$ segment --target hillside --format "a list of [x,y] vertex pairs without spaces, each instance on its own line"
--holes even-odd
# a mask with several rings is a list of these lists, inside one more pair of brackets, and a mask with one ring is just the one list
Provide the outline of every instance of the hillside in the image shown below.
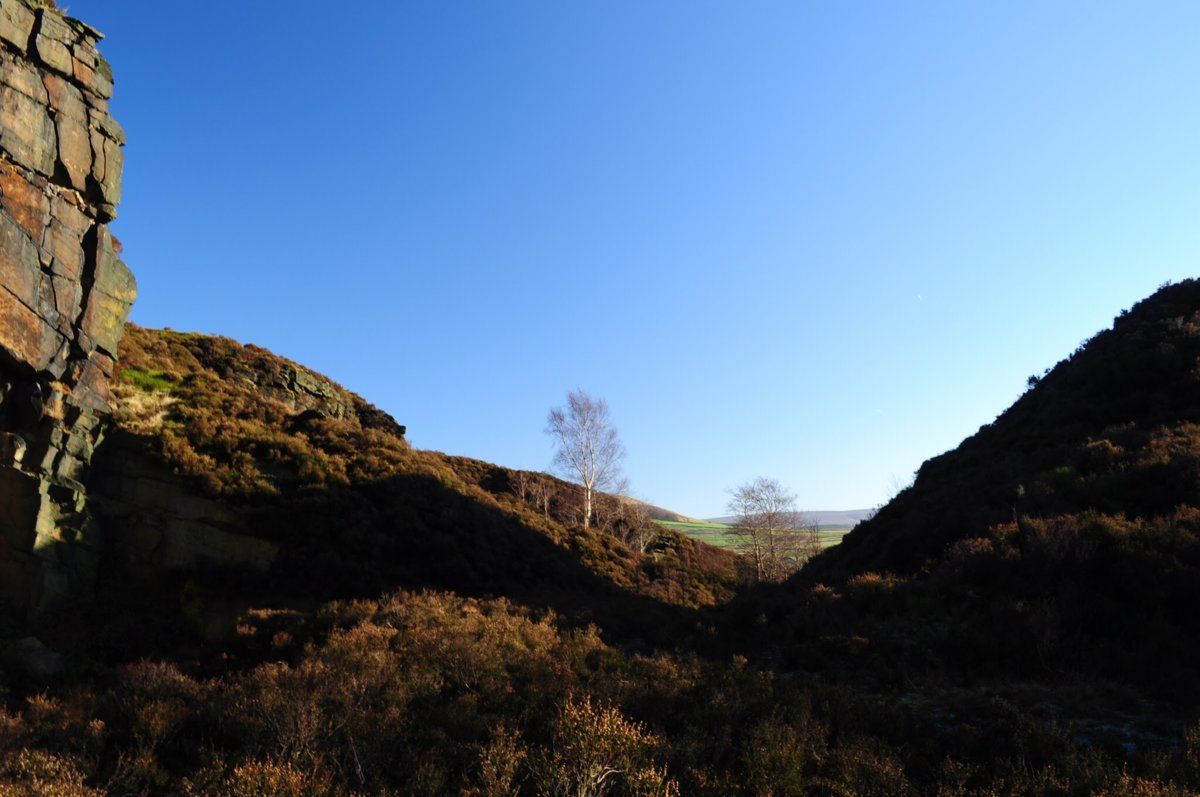
[[[725,528],[611,496],[598,496],[593,527],[582,529],[580,488],[549,476],[409,446],[404,426],[364,399],[296,362],[226,338],[125,325],[137,286],[107,225],[117,217],[126,134],[108,111],[115,75],[97,48],[104,35],[45,0],[0,0],[0,797],[400,797],[1010,797],[1182,797],[1200,792],[1200,283],[1165,286],[1047,375],[996,422],[922,469],[913,487],[787,583],[753,586],[745,560],[676,532],[723,534]],[[293,23],[269,8],[265,25],[217,25],[212,53],[288,52]],[[373,97],[384,96],[393,70],[359,71],[333,43],[340,9],[318,9],[319,41]],[[167,67],[155,114],[206,106],[209,80],[170,82],[189,72]],[[176,55],[174,67],[212,67],[185,47],[196,26],[170,26],[172,38],[135,41]],[[259,166],[280,155],[277,136],[232,150],[199,128],[198,140],[225,162],[245,149]],[[231,286],[183,259],[166,265],[191,287]],[[258,103],[262,61],[238,57],[232,61]],[[471,315],[430,301],[434,329]],[[235,182],[216,180],[207,209],[225,203]],[[311,72],[291,70],[291,88],[312,92]],[[271,226],[268,209],[252,233],[272,247]],[[361,181],[335,158],[325,177]],[[310,218],[337,231],[328,202]],[[230,264],[255,262],[249,252],[226,246]],[[279,260],[297,286],[303,274],[291,256]],[[377,25],[395,50],[397,26]]]
[[[952,451],[924,463],[911,486],[842,541],[809,563],[790,585],[764,598],[771,618],[809,640],[815,635],[830,645],[850,643],[889,668],[892,678],[909,671],[967,671],[978,677],[1032,678],[1054,683],[1107,680],[1188,707],[1200,699],[1200,509],[1200,281],[1168,285],[1127,312],[1050,371],[1008,410]],[[807,661],[821,655],[822,646],[803,641],[780,654]]]
[[[403,438],[404,428],[378,409],[323,377],[264,350],[218,337],[143,329],[130,324],[122,343],[120,376],[114,391],[116,429],[97,459],[97,500],[108,520],[131,542],[121,547],[133,565],[144,562],[140,537],[150,536],[177,561],[191,547],[210,547],[200,554],[216,565],[213,540],[218,535],[232,552],[246,546],[254,570],[257,557],[273,557],[255,581],[275,594],[301,594],[310,599],[376,595],[389,588],[439,587],[470,595],[505,596],[627,631],[642,622],[662,622],[672,609],[706,607],[730,598],[737,580],[735,557],[665,530],[657,534],[650,557],[638,557],[620,539],[620,522],[609,533],[577,527],[577,488],[542,474],[521,473],[474,460],[412,449]],[[182,490],[189,513],[173,517],[154,492],[173,498]],[[539,506],[532,485],[545,481],[545,505]],[[247,565],[232,555],[226,563],[235,569]],[[145,474],[134,484],[129,474]]]
[[[123,793],[172,793],[181,781],[195,794],[349,794],[353,790],[430,794],[543,794],[580,786],[597,755],[622,767],[619,794],[943,794],[968,784],[1029,793],[1060,777],[1089,790],[1157,782],[1121,774],[1128,760],[1100,758],[1056,728],[1062,718],[1107,745],[1115,738],[1103,725],[1129,697],[1067,694],[993,653],[994,672],[1025,678],[987,687],[1008,697],[995,705],[945,672],[961,662],[940,637],[946,605],[897,580],[855,576],[838,593],[818,588],[797,607],[790,588],[733,599],[738,583],[735,558],[666,530],[644,555],[621,543],[619,522],[607,533],[577,527],[578,497],[571,485],[469,459],[410,449],[395,421],[352,393],[293,362],[226,338],[128,327],[122,345],[113,426],[95,458],[94,501],[113,542],[96,598],[47,617],[41,635],[68,660],[67,683],[49,712],[35,701],[23,705],[0,747],[21,751],[21,768],[0,775],[25,784],[33,776]],[[1171,745],[1181,719],[1150,703],[1127,717],[1125,733]],[[108,730],[95,742],[86,735],[70,716],[101,718]],[[929,713],[970,718],[930,725]],[[732,644],[755,662],[725,653]],[[915,651],[904,639],[932,643]]]
[[840,579],[867,570],[914,574],[958,541],[979,536],[998,524],[1091,511],[1140,521],[1163,517],[1198,502],[1200,383],[1200,283],[1194,281],[1168,286],[1117,318],[1112,328],[1101,332],[1059,363],[1011,407],[954,450],[923,463],[912,486],[852,532],[839,547],[826,553],[808,572],[811,577]]
[[[620,540],[620,516],[606,532],[579,529],[573,487],[488,463],[409,448],[397,423],[350,392],[290,361],[228,339],[130,327],[122,344],[113,426],[96,455],[92,498],[111,542],[95,593],[41,617],[35,629],[48,648],[21,639],[4,659],[6,701],[0,733],[0,793],[344,796],[372,794],[530,795],[581,793],[635,796],[1007,794],[1181,795],[1200,782],[1200,742],[1188,704],[1155,702],[1148,691],[1021,662],[1035,654],[1023,638],[1000,634],[990,649],[980,643],[994,631],[969,602],[995,606],[999,582],[985,568],[924,580],[859,574],[833,586],[796,584],[740,595],[734,557],[668,531],[640,555]],[[593,789],[598,771],[612,788]]]
[[694,518],[636,499],[629,499],[642,508],[642,509],[651,519],[655,520],[673,522],[695,522]]

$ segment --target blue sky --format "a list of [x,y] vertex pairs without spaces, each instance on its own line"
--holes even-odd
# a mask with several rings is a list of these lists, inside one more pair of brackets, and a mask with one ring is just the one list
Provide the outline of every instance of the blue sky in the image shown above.
[[728,488],[760,474],[779,478],[812,510],[875,505],[920,464],[996,417],[1040,373],[1164,281],[1194,275],[1200,258],[1200,61],[1198,4],[1014,3],[469,3],[73,0],[68,10],[108,33],[103,49],[117,72],[114,112],[127,131],[125,199],[115,228],[142,289],[132,319],[144,325],[218,333],[263,345],[331,376],[395,415],[416,445],[531,469],[551,462],[544,414],[575,386],[608,399],[629,450],[627,467],[636,495],[702,517],[723,513]]

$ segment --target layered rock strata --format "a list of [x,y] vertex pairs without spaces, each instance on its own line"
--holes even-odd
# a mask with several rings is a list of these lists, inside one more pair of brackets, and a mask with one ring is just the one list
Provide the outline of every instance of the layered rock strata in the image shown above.
[[33,613],[72,593],[86,588],[94,578],[101,546],[100,531],[89,510],[86,489],[90,459],[103,431],[102,419],[110,410],[109,381],[113,375],[115,354],[137,288],[131,272],[121,260],[108,229],[120,197],[124,133],[108,112],[113,89],[112,70],[96,49],[101,33],[34,0],[0,0],[0,602]]

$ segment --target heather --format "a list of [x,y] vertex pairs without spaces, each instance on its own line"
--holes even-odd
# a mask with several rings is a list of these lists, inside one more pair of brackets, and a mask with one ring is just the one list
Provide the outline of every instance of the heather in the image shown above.
[[482,601],[428,591],[329,603],[307,616],[267,610],[250,611],[206,665],[163,659],[124,661],[90,683],[48,694],[10,695],[0,732],[5,793],[33,793],[51,781],[61,794],[587,794],[642,795],[697,794],[1184,794],[1193,781],[1196,747],[1190,735],[1173,750],[1130,760],[1074,739],[1070,731],[1019,706],[1020,694],[963,692],[942,708],[964,712],[960,719],[933,720],[926,705],[755,666],[740,658],[715,663],[685,652],[634,652],[606,643],[595,628],[566,629],[554,618],[499,599]]
[[66,659],[63,677],[41,682],[10,666],[5,672],[0,794],[855,795],[1182,795],[1200,790],[1197,674],[1200,507],[1195,502],[1200,420],[1191,390],[1200,357],[1200,292],[1183,282],[1141,303],[1032,386],[1013,407],[956,449],[925,464],[914,483],[874,517],[783,584],[757,579],[748,561],[653,525],[630,503],[600,494],[586,529],[581,489],[550,476],[412,448],[395,420],[343,388],[267,351],[216,337],[130,327],[123,345],[111,450],[96,452],[98,472],[129,462],[237,519],[237,535],[271,543],[278,552],[265,569],[211,565],[156,574],[113,556],[91,596],[38,619],[39,636]]

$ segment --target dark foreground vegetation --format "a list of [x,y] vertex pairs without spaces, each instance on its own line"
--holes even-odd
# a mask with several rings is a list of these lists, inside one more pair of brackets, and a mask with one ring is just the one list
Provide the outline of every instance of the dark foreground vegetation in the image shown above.
[[[579,493],[556,479],[410,448],[391,418],[337,387],[319,410],[297,408],[265,388],[297,366],[258,349],[218,338],[130,328],[124,344],[117,439],[192,492],[237,512],[248,535],[275,543],[280,553],[266,572],[218,566],[156,576],[112,563],[96,597],[38,620],[37,635],[66,658],[66,675],[46,684],[12,667],[4,677],[0,737],[0,795],[184,794],[199,795],[967,795],[1184,795],[1200,790],[1200,728],[1196,726],[1200,657],[1200,285],[1190,282],[1164,288],[1048,374],[993,425],[923,467],[913,487],[786,584],[750,587],[736,557],[656,526],[647,536],[639,516],[612,502],[597,528],[579,527]],[[197,618],[223,609],[231,620],[220,634]]]

